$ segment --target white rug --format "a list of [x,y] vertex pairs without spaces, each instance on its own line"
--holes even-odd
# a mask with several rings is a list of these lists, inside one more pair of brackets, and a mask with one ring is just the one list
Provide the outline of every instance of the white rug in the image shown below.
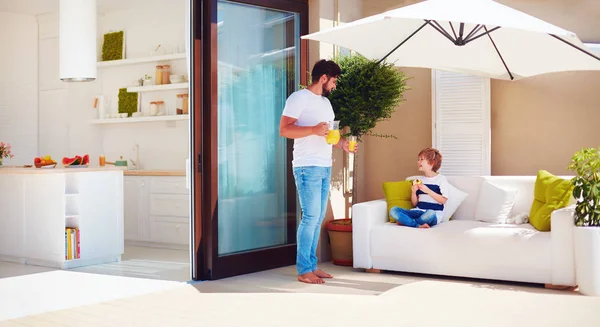
[[596,312],[600,304],[600,298],[578,296],[571,293],[555,294],[534,293],[457,283],[433,281],[422,281],[396,287],[380,295],[364,295],[301,293],[200,293],[196,287],[188,285],[161,292],[28,317],[9,322],[19,326],[61,326],[65,323],[74,326],[84,325],[105,326],[127,326],[135,324],[142,326],[287,326],[395,326],[463,326],[484,327],[507,326],[513,327],[526,326],[562,327],[567,326],[600,327],[600,315]]
[[116,299],[171,289],[182,285],[182,283],[166,281],[114,276],[103,275],[56,270],[0,279],[0,321],[35,314]]

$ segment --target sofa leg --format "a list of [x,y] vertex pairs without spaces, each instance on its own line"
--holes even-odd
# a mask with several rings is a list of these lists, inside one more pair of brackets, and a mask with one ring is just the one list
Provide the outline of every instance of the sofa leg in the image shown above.
[[366,269],[366,272],[369,273],[381,273],[381,270],[379,269]]
[[556,285],[551,284],[545,284],[545,288],[547,289],[558,290],[573,291],[578,287],[574,286]]

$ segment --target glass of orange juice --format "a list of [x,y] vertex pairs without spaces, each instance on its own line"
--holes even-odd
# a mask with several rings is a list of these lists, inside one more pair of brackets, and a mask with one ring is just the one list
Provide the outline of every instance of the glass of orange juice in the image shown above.
[[327,124],[329,124],[329,129],[328,133],[326,137],[326,142],[329,144],[336,144],[340,141],[339,121],[331,121]]
[[348,139],[349,143],[348,144],[348,149],[350,152],[354,152],[356,149],[357,141],[357,137],[353,135],[350,135]]

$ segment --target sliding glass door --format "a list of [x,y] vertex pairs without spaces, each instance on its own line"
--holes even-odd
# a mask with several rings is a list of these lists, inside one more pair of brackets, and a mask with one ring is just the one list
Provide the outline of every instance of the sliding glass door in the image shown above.
[[291,169],[291,141],[279,136],[279,121],[287,98],[303,81],[299,73],[304,66],[300,43],[300,37],[307,10],[307,4],[300,6],[297,1],[252,1],[244,3],[228,1],[216,1],[216,19],[211,25],[210,42],[203,41],[203,45],[212,44],[210,59],[210,77],[201,79],[205,83],[213,83],[212,87],[204,87],[210,94],[202,106],[203,117],[209,117],[213,124],[202,123],[209,131],[203,132],[204,166],[210,170],[202,169],[204,198],[210,201],[212,210],[203,210],[203,225],[201,253],[205,278],[214,279],[293,264],[295,260],[296,240],[296,195]]

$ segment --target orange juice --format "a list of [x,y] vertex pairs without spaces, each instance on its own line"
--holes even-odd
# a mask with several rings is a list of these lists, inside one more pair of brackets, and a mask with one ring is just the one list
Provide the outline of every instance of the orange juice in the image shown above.
[[337,129],[333,130],[329,130],[327,135],[326,138],[326,142],[329,144],[336,144],[339,142],[340,136],[340,131]]
[[357,142],[352,140],[350,141],[349,142],[348,147],[349,151],[353,152],[355,151]]

